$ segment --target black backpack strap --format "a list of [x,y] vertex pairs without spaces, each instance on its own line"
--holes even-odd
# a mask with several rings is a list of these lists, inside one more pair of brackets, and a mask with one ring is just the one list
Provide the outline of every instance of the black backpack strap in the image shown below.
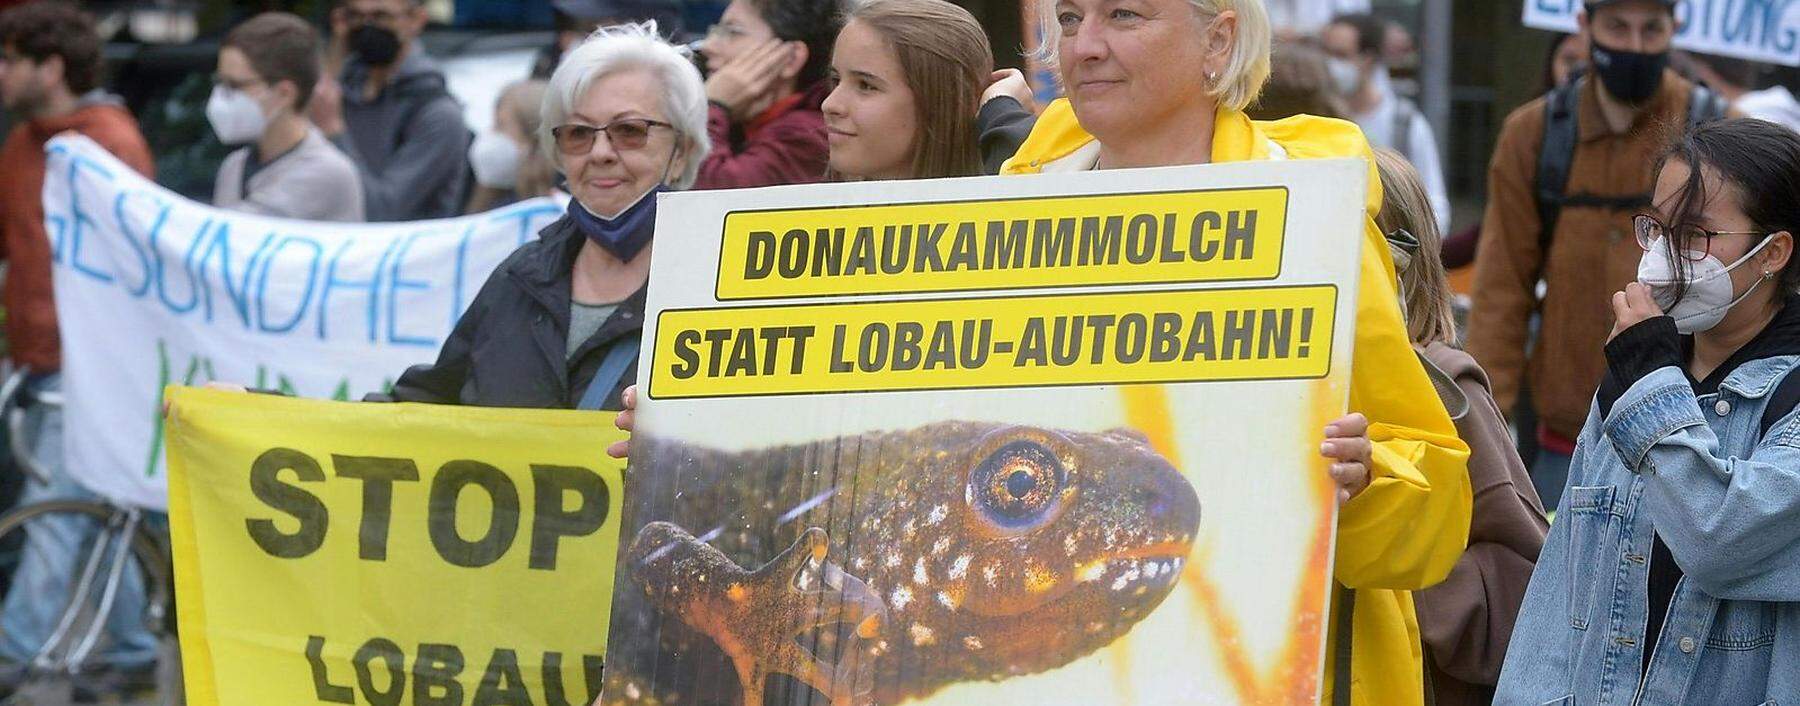
[[1789,371],[1771,394],[1759,422],[1759,439],[1765,436],[1775,423],[1784,418],[1800,404],[1800,375],[1794,374],[1794,370],[1800,370],[1800,366]]
[[1414,117],[1418,112],[1416,107],[1409,99],[1397,96],[1394,114],[1392,144],[1393,150],[1408,160],[1412,160],[1411,127]]
[[1333,619],[1337,638],[1334,654],[1333,697],[1332,706],[1351,706],[1353,673],[1352,668],[1355,590],[1340,585],[1337,589],[1340,599]]
[[1577,118],[1580,89],[1585,83],[1585,79],[1578,79],[1557,87],[1546,96],[1544,130],[1534,185],[1540,220],[1540,252],[1547,252],[1564,200],[1579,132]]
[[1691,89],[1687,123],[1689,128],[1725,117],[1728,109],[1728,104],[1722,96],[1699,83],[1695,83]]

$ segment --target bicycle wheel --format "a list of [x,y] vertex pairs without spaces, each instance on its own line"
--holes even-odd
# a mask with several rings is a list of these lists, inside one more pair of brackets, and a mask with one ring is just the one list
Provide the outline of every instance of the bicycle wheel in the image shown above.
[[[170,642],[171,630],[172,582],[168,555],[149,529],[142,525],[142,512],[85,500],[47,500],[14,509],[0,516],[0,544],[17,535],[28,534],[33,526],[48,528],[48,523],[78,518],[96,529],[92,540],[78,549],[67,576],[52,577],[58,581],[66,581],[66,596],[37,596],[41,601],[66,601],[48,624],[39,626],[50,631],[40,645],[27,645],[37,652],[22,668],[21,681],[57,681],[76,686],[92,686],[98,681],[92,675],[106,673],[98,656],[110,635],[108,625],[139,623],[159,647]],[[133,572],[145,590],[141,616],[113,615],[126,572]],[[158,682],[164,681],[168,651],[158,648],[150,672]],[[9,590],[32,590],[16,582]],[[166,684],[155,684],[160,692]]]

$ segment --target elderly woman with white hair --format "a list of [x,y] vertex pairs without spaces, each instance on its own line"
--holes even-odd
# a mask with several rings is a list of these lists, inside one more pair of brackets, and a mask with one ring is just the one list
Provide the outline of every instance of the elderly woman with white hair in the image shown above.
[[539,142],[553,157],[573,196],[567,214],[541,231],[539,239],[523,245],[494,270],[445,343],[435,363],[409,368],[393,386],[394,400],[507,407],[618,409],[623,388],[635,379],[658,191],[690,187],[709,148],[706,126],[708,110],[702,81],[694,65],[658,36],[653,23],[603,28],[569,53],[551,77],[543,103]]
[[[1334,574],[1343,587],[1331,636],[1335,667],[1327,689],[1341,690],[1348,680],[1352,704],[1422,704],[1421,650],[1410,591],[1442,581],[1465,548],[1472,501],[1466,469],[1467,451],[1410,345],[1395,294],[1395,273],[1382,235],[1371,220],[1382,204],[1370,148],[1355,124],[1305,115],[1274,122],[1254,122],[1244,114],[1269,75],[1271,28],[1261,0],[1038,0],[1043,26],[1061,29],[1045,51],[1058,68],[1067,97],[1048,106],[1002,174],[1020,174],[1200,164],[1247,160],[1358,157],[1370,160],[1370,187],[1363,224],[1355,345],[1349,402],[1353,414],[1330,423],[1319,440],[1341,503]],[[1344,625],[1353,625],[1353,650],[1345,648]]]

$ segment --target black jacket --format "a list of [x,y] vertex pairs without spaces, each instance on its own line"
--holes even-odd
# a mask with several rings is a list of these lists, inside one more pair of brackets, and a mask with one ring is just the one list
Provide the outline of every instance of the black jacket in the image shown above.
[[[411,367],[400,376],[388,398],[399,401],[528,408],[575,408],[614,341],[641,334],[646,289],[640,286],[569,359],[565,355],[570,316],[573,263],[585,239],[567,214],[539,232],[541,237],[520,247],[494,270],[456,326],[435,363]],[[603,404],[604,409],[619,409],[622,389],[636,380],[635,358]]]
[[1036,116],[1013,98],[1003,96],[988,101],[980,106],[977,119],[978,143],[986,173],[998,174],[1005,161],[1013,156],[1029,135],[1036,122]]

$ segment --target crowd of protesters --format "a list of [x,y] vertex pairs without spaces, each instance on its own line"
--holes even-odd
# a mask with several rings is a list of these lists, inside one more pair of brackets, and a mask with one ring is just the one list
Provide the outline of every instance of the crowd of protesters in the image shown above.
[[[417,0],[340,0],[322,28],[290,14],[247,17],[223,38],[205,117],[230,152],[217,171],[215,207],[327,222],[407,221],[454,216],[549,194],[568,197],[567,212],[498,266],[432,362],[409,369],[373,401],[617,410],[629,430],[659,191],[808,183],[1030,174],[1281,159],[1365,158],[1378,184],[1364,204],[1348,413],[1316,436],[1339,500],[1326,699],[1354,704],[1765,703],[1800,701],[1800,414],[1800,312],[1794,234],[1800,223],[1800,112],[1786,74],[1748,61],[1675,52],[1679,0],[1590,0],[1544,62],[1545,93],[1506,118],[1491,158],[1485,211],[1477,225],[1454,233],[1438,136],[1393,67],[1412,50],[1403,29],[1339,3],[1262,0],[1035,0],[1040,25],[1051,30],[1034,59],[1054,68],[1062,97],[1041,105],[1021,71],[995,69],[988,34],[968,11],[943,0],[733,0],[700,41],[689,41],[680,14],[658,0],[557,1],[557,37],[493,104],[492,128],[475,134],[421,39],[428,13]],[[35,2],[0,12],[0,98],[16,121],[0,152],[0,237],[9,356],[45,391],[60,385],[56,320],[41,194],[49,138],[79,131],[149,177],[153,158],[131,114],[101,88],[101,40],[91,19],[69,3]],[[0,664],[27,661],[61,607],[33,598],[56,594],[88,526],[34,529],[0,614]],[[151,647],[121,623],[109,657],[129,671]],[[40,412],[37,456],[57,468],[60,418]],[[57,472],[23,500],[92,494]],[[1466,326],[1446,270],[1473,263]]]

